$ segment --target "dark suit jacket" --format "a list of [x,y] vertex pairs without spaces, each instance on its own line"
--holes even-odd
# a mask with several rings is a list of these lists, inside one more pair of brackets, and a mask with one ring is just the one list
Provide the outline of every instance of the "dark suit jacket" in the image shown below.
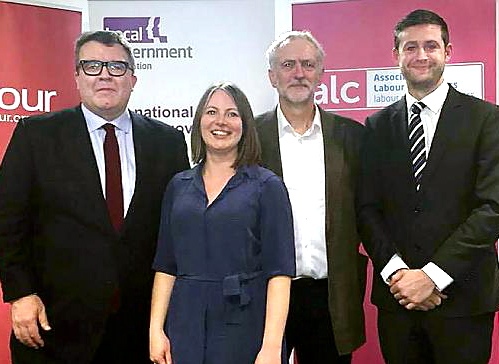
[[497,258],[494,243],[499,234],[499,112],[497,106],[458,92],[451,87],[442,109],[422,179],[420,190],[416,192],[409,151],[406,102],[404,98],[368,118],[366,123],[367,129],[363,152],[362,183],[359,195],[359,226],[363,242],[375,266],[372,297],[373,303],[386,310],[403,310],[390,293],[379,273],[394,254],[398,253],[411,268],[420,268],[431,261],[445,271],[455,280],[444,292],[450,297],[429,314],[452,316],[463,316],[491,312],[497,309],[499,294],[499,275]]
[[[329,305],[337,348],[340,354],[350,353],[365,342],[363,302],[365,283],[367,258],[358,252],[360,239],[357,233],[356,227],[354,201],[354,193],[358,174],[360,145],[364,127],[355,121],[325,112],[319,108],[320,112],[324,142],[326,185],[326,233],[328,272],[331,277],[328,281]],[[281,177],[283,176],[278,136],[277,109],[256,117],[257,127],[262,148],[262,164]]]
[[[96,162],[84,118],[80,107],[28,118],[17,125],[0,169],[0,270],[4,300],[9,301],[34,293],[38,294],[44,303],[52,330],[42,335],[46,345],[40,354],[53,355],[65,363],[89,363],[100,341],[109,315],[114,294],[119,291],[121,304],[118,312],[123,318],[123,335],[133,329],[137,345],[148,345],[148,320],[153,273],[151,267],[156,244],[162,196],[167,183],[175,173],[189,167],[184,139],[182,133],[158,121],[132,113],[132,122],[136,164],[136,181],[134,194],[120,234],[116,233],[111,223],[103,195]],[[25,347],[14,342],[12,349],[14,355]],[[41,362],[53,362],[45,357]],[[125,343],[123,349],[125,354],[128,348]]]

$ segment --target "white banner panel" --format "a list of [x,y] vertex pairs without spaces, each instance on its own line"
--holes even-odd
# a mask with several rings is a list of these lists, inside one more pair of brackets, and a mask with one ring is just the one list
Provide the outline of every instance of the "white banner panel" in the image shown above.
[[[366,104],[367,108],[382,108],[391,104],[401,98],[405,93],[405,80],[398,67],[392,68],[370,69],[366,70]],[[471,63],[453,64],[446,65],[444,72],[444,77],[445,81],[451,84],[457,89],[462,92],[482,99],[484,98],[484,63]]]
[[130,106],[132,110],[161,120],[182,130],[187,138],[190,133],[192,118],[201,95],[208,86],[217,81],[226,80],[234,82],[246,93],[256,115],[274,106],[275,100],[273,89],[268,81],[265,51],[274,38],[274,5],[272,1],[262,0],[242,0],[236,1],[214,0],[194,0],[188,1],[89,1],[90,30],[105,29],[122,31],[132,45],[137,67],[138,82],[132,95]]

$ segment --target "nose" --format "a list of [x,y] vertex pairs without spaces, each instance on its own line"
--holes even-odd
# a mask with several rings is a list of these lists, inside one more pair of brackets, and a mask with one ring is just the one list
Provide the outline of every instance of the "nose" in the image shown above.
[[302,66],[301,63],[297,62],[295,66],[294,73],[295,78],[299,79],[304,78],[304,71]]
[[428,58],[427,55],[427,53],[424,47],[418,47],[417,50],[416,55],[417,59],[422,60],[424,60]]
[[112,77],[109,72],[107,66],[103,66],[101,73],[99,76],[100,78],[104,78],[109,79],[107,78],[112,78]]
[[215,123],[218,125],[225,125],[226,123],[226,119],[225,115],[217,115],[215,119]]

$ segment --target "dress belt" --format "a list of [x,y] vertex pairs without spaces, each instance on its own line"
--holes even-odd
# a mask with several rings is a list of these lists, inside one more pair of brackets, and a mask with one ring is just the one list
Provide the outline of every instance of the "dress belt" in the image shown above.
[[198,281],[205,282],[218,282],[222,283],[222,292],[224,297],[235,297],[239,296],[239,306],[245,306],[250,302],[251,298],[245,288],[243,284],[256,278],[262,275],[264,273],[261,271],[254,271],[256,272],[244,273],[240,273],[232,275],[227,276],[222,278],[202,275],[181,275],[177,276],[177,279]]

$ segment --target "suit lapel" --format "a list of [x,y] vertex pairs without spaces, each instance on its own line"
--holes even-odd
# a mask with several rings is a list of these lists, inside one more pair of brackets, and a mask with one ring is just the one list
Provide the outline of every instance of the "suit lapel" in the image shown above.
[[132,127],[135,161],[136,175],[134,191],[130,204],[125,217],[125,224],[133,212],[138,200],[143,186],[145,177],[148,175],[147,170],[148,163],[147,162],[148,158],[154,158],[154,155],[150,155],[147,141],[147,127],[139,115],[131,112]]
[[67,177],[75,179],[79,184],[83,190],[80,195],[85,199],[85,205],[89,206],[89,214],[94,217],[95,222],[101,225],[105,222],[109,221],[108,225],[112,230],[112,226],[107,211],[107,207],[103,193],[98,169],[88,130],[81,108],[78,107],[73,110],[74,116],[68,117],[68,120],[61,120],[65,125],[61,135],[62,139],[60,143],[61,153],[70,167],[68,170],[73,170],[75,174]]
[[441,111],[434,137],[432,143],[426,166],[423,172],[422,180],[421,184],[424,185],[425,181],[431,178],[431,175],[435,172],[440,161],[445,153],[449,138],[452,136],[457,127],[456,122],[462,119],[462,115],[459,115],[459,111],[461,104],[459,100],[459,94],[450,86],[448,94]]
[[277,117],[277,108],[275,110],[266,114],[261,124],[259,136],[262,148],[262,159],[264,162],[264,166],[272,171],[282,178],[283,176],[279,142],[279,135]]
[[395,106],[392,114],[391,115],[391,123],[393,126],[392,130],[394,134],[392,136],[392,140],[397,141],[396,146],[398,148],[402,148],[406,150],[409,156],[410,154],[409,150],[410,148],[408,136],[408,119],[406,101],[404,96]]
[[[329,236],[329,232],[335,228],[329,224],[334,221],[335,226],[340,226],[341,221],[337,220],[342,216],[341,193],[337,193],[342,191],[342,180],[345,164],[344,154],[345,132],[343,124],[336,123],[332,114],[328,114],[319,108],[321,116],[321,120],[324,148],[325,178],[326,217],[325,215],[326,236]],[[335,240],[327,239],[328,243]]]
[[[341,183],[345,165],[343,144],[344,146],[345,131],[342,123],[336,123],[332,114],[328,114],[319,108],[321,116],[321,120],[324,149],[325,177],[325,183],[326,189],[325,193],[326,203],[326,236],[332,227],[328,224],[336,219],[331,219],[330,214],[334,217],[342,217],[340,212],[342,208],[341,203],[342,199],[339,191],[342,191]],[[338,220],[336,223],[340,223]]]
[[390,138],[391,142],[389,148],[390,153],[392,156],[391,158],[395,166],[400,166],[400,171],[392,171],[401,179],[400,186],[411,186],[410,192],[415,192],[415,180],[413,172],[412,163],[410,152],[410,147],[408,135],[408,120],[406,100],[404,97],[395,104],[391,114],[390,124],[393,126],[389,129],[391,133]]

